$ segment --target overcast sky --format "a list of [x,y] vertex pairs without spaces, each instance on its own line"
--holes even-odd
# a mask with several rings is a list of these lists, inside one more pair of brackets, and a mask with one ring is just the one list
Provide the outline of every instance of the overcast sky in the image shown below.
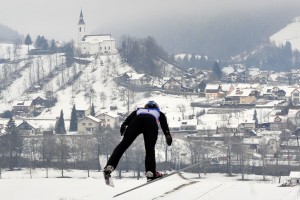
[[87,28],[87,33],[113,33],[117,31],[122,32],[122,28],[127,27],[135,26],[144,22],[146,27],[148,21],[159,23],[162,20],[177,20],[181,18],[188,18],[193,19],[194,17],[206,19],[210,17],[214,17],[229,12],[247,12],[254,13],[259,10],[279,8],[286,5],[293,6],[300,6],[300,0],[146,0],[52,0],[10,0],[2,1],[0,8],[0,23],[13,29],[24,35],[28,33],[34,38],[38,35],[43,35],[48,39],[62,40],[67,41],[77,38],[77,26],[80,11],[82,8]]

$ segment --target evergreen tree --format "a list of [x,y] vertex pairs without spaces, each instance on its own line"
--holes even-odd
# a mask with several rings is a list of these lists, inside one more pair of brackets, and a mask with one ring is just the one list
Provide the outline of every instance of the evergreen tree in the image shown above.
[[46,37],[38,35],[36,40],[35,43],[35,47],[38,49],[43,50],[47,50],[49,47],[47,39],[44,38]]
[[96,114],[95,111],[94,104],[92,103],[90,115],[93,116],[97,115]]
[[218,62],[216,60],[213,65],[213,69],[212,70],[215,77],[219,80],[221,80],[222,76],[222,71],[220,67]]
[[20,156],[22,152],[22,144],[23,146],[22,138],[17,129],[16,126],[15,122],[12,117],[11,117],[8,122],[5,129],[4,141],[8,155],[9,161],[9,167],[11,170],[15,167],[17,166],[17,161]]
[[198,87],[200,90],[200,92],[205,92],[206,85],[207,85],[205,81],[201,81],[198,86]]
[[254,110],[253,119],[255,122],[255,128],[258,128],[258,123],[257,112],[258,111]]
[[74,59],[75,52],[74,41],[70,41],[72,42],[67,43],[64,47],[63,49],[65,54],[66,60],[66,66],[69,67],[73,65],[71,64],[73,64],[75,60]]
[[51,42],[50,49],[52,53],[56,53],[57,49],[57,48],[56,44],[54,40],[51,40]]
[[70,126],[69,130],[72,131],[77,131],[78,129],[77,130],[78,119],[75,105],[74,105],[71,112]]
[[56,134],[66,134],[65,124],[64,121],[63,110],[61,110],[59,119],[57,121],[55,126],[55,130]]
[[28,33],[25,39],[25,43],[24,41],[25,45],[27,45],[28,49],[28,55],[29,53],[29,44],[30,46],[32,44],[32,40],[29,34]]

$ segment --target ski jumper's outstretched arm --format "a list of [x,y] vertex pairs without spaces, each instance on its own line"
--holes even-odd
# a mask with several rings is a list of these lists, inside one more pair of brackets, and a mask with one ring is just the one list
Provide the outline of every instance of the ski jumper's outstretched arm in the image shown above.
[[170,146],[172,143],[172,137],[170,133],[169,128],[166,117],[164,113],[160,112],[160,116],[159,119],[161,128],[164,134],[168,145]]

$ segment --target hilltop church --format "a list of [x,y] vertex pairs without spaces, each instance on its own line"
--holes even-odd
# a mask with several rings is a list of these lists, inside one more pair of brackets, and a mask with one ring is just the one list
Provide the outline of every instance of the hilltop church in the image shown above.
[[116,44],[115,39],[109,34],[90,35],[86,35],[85,30],[86,30],[86,26],[83,18],[82,9],[80,13],[80,18],[78,24],[78,45],[81,51],[81,54],[91,55],[100,54],[113,54],[117,53]]

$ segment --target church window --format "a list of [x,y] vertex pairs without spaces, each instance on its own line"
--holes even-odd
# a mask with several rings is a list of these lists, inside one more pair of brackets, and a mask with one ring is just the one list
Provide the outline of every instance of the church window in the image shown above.
[[80,33],[81,31],[81,26],[79,29]]
[[105,49],[106,51],[106,47],[105,45]]

